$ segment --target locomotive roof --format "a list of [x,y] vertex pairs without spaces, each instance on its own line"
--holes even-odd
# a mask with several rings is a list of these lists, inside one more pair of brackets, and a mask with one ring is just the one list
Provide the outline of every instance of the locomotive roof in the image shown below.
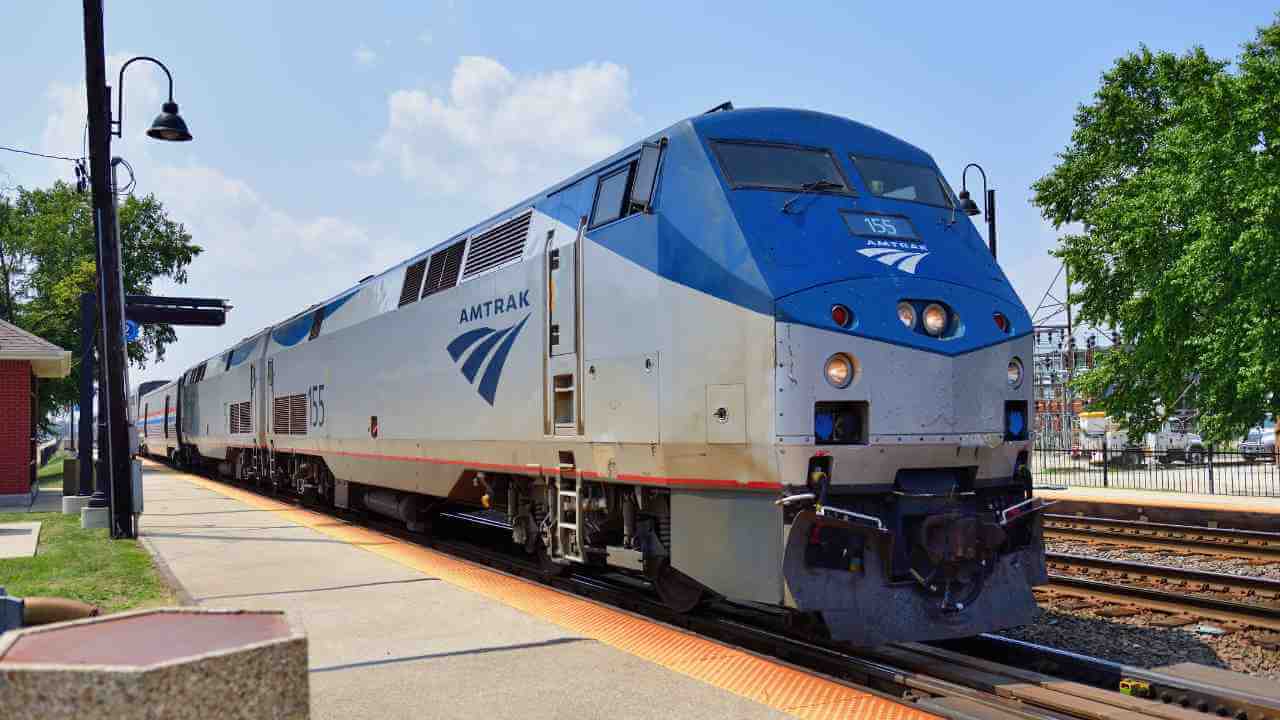
[[[931,156],[920,148],[879,129],[839,116],[810,110],[764,107],[712,111],[678,121],[625,146],[609,156],[540,191],[513,204],[391,266],[278,321],[256,331],[229,346],[233,348],[263,335],[326,304],[334,301],[373,281],[432,254],[483,228],[494,224],[616,163],[639,150],[642,145],[673,134],[681,125],[688,125],[705,140],[766,139],[773,142],[822,147],[847,146],[863,154],[938,168]],[[203,362],[220,357],[228,350],[223,349]]]

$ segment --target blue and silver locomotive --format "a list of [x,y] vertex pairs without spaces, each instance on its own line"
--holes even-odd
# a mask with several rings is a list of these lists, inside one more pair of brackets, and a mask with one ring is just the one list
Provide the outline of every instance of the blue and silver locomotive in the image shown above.
[[833,638],[861,645],[968,635],[1027,622],[1035,609],[1031,587],[1046,580],[1040,524],[1029,471],[1031,320],[928,153],[881,131],[831,114],[782,109],[726,109],[681,121],[411,258],[242,341],[138,401],[140,414],[166,418],[139,439],[147,451],[214,467],[229,476],[286,487],[338,507],[366,509],[419,527],[440,507],[469,506],[510,528],[512,539],[552,565],[611,565],[644,570],[670,605],[687,609],[710,595],[795,609],[819,620]]

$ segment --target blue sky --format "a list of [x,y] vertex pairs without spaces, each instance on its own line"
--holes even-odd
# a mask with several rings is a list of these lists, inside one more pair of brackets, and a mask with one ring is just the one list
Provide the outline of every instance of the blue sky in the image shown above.
[[[1075,106],[1089,97],[1115,58],[1139,45],[1181,51],[1199,43],[1213,56],[1232,57],[1257,26],[1272,21],[1276,6],[1256,2],[1175,3],[758,3],[472,3],[461,0],[386,3],[236,2],[163,3],[120,0],[107,3],[107,46],[113,68],[131,54],[157,55],[175,72],[175,95],[196,139],[187,145],[149,142],[142,135],[163,98],[163,74],[145,65],[132,66],[126,79],[125,137],[112,148],[136,167],[139,193],[155,193],[208,251],[192,265],[185,294],[229,297],[236,307],[225,329],[183,329],[166,362],[133,375],[145,379],[169,377],[239,338],[436,242],[640,136],[729,99],[739,106],[794,106],[844,115],[888,131],[930,151],[956,188],[966,162],[981,162],[998,192],[1001,261],[1031,310],[1058,268],[1047,254],[1057,234],[1030,204],[1030,184],[1046,172],[1069,137]],[[1,144],[78,156],[83,132],[83,54],[80,3],[19,0],[0,8]],[[0,186],[36,186],[73,177],[69,165],[0,153]]]

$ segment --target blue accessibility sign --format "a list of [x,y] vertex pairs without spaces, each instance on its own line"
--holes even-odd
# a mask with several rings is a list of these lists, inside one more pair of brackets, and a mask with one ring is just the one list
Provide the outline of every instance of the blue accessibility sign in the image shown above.
[[136,321],[130,320],[125,320],[124,333],[126,341],[131,342],[136,341],[140,335],[140,326]]

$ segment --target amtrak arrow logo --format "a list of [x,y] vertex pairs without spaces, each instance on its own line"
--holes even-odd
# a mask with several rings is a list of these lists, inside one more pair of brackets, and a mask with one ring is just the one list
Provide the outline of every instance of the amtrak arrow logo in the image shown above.
[[858,253],[891,267],[896,268],[910,274],[914,274],[917,266],[930,252],[915,252],[900,250],[895,248],[877,247],[869,247],[858,250]]
[[477,387],[478,394],[489,404],[493,405],[499,380],[512,345],[531,315],[531,312],[517,324],[501,330],[485,327],[470,330],[453,339],[446,348],[453,360],[458,363],[463,356],[468,355],[460,366],[460,371],[469,383],[473,383],[486,359],[488,363]]

